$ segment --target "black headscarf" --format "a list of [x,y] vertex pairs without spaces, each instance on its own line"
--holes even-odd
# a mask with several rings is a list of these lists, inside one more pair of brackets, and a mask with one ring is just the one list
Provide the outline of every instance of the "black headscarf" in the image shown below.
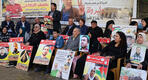
[[108,29],[108,28],[110,24],[114,24],[116,23],[112,20],[109,20],[106,24],[105,32],[104,33],[104,37],[110,38],[111,32],[112,34],[112,31]]
[[143,20],[146,22],[146,26],[144,26],[143,30],[147,30],[145,29],[148,28],[148,18],[144,18],[141,20]]

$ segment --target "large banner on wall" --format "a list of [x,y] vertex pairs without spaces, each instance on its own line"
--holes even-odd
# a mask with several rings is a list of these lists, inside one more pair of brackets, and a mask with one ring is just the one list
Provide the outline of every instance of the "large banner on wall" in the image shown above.
[[2,9],[3,15],[3,16],[8,15],[10,15],[12,17],[21,17],[19,16],[24,15],[30,17],[42,16],[47,15],[50,9],[51,0],[2,0],[2,5],[3,11]]
[[129,22],[130,17],[132,12],[133,4],[132,5],[133,0],[64,0],[56,1],[58,0],[53,0],[53,2],[57,2],[59,10],[61,11],[62,15],[62,21],[68,21],[68,17],[74,17],[75,21],[77,21],[81,18],[84,18],[86,21],[87,25],[90,25],[90,22],[93,20],[97,20],[100,26],[105,26],[106,22],[111,19],[115,20],[115,23],[118,24],[128,24]]

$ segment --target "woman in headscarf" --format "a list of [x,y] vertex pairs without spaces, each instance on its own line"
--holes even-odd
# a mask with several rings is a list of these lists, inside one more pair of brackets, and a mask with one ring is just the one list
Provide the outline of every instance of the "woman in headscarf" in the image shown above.
[[[126,67],[130,68],[128,67],[133,67],[138,69],[142,69],[146,70],[148,62],[147,60],[148,58],[148,49],[146,49],[146,52],[144,61],[137,65],[138,66],[134,66],[130,63],[132,63],[130,59],[131,51],[131,50],[128,52],[126,60],[128,61],[126,61],[127,63]],[[143,45],[145,40],[146,40],[146,35],[143,33],[138,33],[136,41],[136,44],[141,45]]]
[[115,24],[113,20],[109,20],[106,24],[105,32],[104,33],[103,37],[110,38],[111,36],[112,30],[112,26]]

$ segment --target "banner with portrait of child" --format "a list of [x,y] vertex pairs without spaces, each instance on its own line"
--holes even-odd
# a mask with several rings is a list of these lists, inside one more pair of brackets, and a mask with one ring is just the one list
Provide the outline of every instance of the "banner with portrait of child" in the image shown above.
[[1,42],[0,45],[0,65],[4,65],[3,66],[7,65],[9,61],[8,58],[9,50],[9,46],[8,42]]
[[34,17],[41,16],[43,17],[44,15],[48,15],[48,13],[50,9],[51,0],[1,0],[2,2],[2,7],[3,11],[2,9],[3,16],[8,15],[10,15],[11,17],[15,17],[17,18],[22,16],[20,15],[24,15],[28,17]]
[[123,67],[121,69],[120,76],[120,80],[147,80],[147,72],[143,70],[136,69]]
[[19,56],[18,59],[17,63],[16,68],[21,69],[25,71],[29,71],[28,70],[29,65],[32,52],[33,47],[31,46],[22,45],[21,47],[21,51]]
[[10,38],[9,41],[9,52],[8,57],[9,61],[17,61],[18,60],[18,56],[19,56],[21,50],[21,46],[23,42],[23,37],[18,37],[14,38]]
[[72,62],[74,58],[75,52],[74,51],[64,50],[58,49],[56,53],[56,56],[55,56],[51,71],[50,75],[54,77],[57,77],[62,79],[69,80],[69,77],[71,68]]
[[106,80],[108,71],[109,63],[110,59],[108,58],[102,57],[100,56],[88,55],[86,61],[84,69],[83,76],[84,80]]
[[33,63],[37,64],[48,65],[49,64],[54,48],[54,44],[55,46],[56,41],[52,40],[41,40],[40,44],[36,53]]

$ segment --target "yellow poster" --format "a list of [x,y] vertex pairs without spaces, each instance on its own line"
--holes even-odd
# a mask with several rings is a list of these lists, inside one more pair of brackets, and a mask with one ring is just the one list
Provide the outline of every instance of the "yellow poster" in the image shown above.
[[48,65],[50,61],[52,54],[52,53],[54,49],[55,41],[51,40],[41,40],[40,44],[36,53],[33,63],[37,64]]
[[33,47],[31,46],[26,46],[24,45],[20,48],[22,49],[18,58],[17,64],[16,68],[21,69],[27,71],[28,69],[30,60]]
[[8,49],[9,51],[9,46],[7,42],[1,42],[0,45],[0,65],[4,65],[3,66],[7,65],[9,61],[8,60],[8,51],[9,53]]
[[21,49],[21,45],[23,41],[23,37],[18,37],[14,38],[10,38],[9,41],[9,52],[8,57],[9,61],[17,61],[18,59],[19,54],[20,54]]
[[3,0],[2,2],[3,12],[3,16],[8,15],[10,15],[12,17],[21,17],[19,16],[23,15],[30,17],[41,16],[47,15],[50,9],[51,0]]

